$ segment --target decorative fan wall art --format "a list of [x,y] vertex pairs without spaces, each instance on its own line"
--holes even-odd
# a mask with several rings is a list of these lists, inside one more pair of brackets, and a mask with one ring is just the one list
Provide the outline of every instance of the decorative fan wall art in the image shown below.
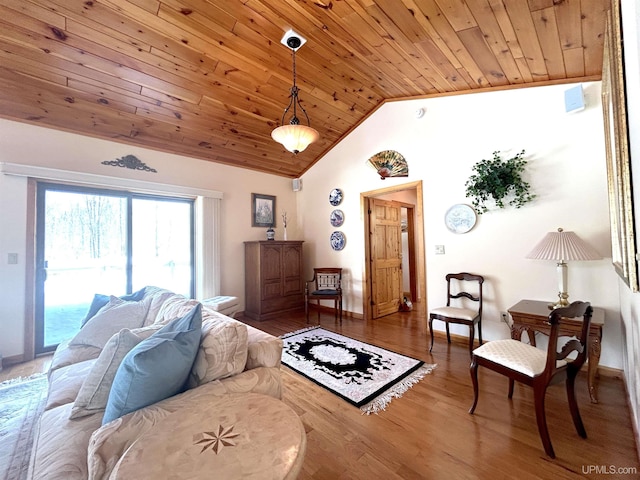
[[388,177],[408,177],[408,166],[406,161],[400,153],[394,150],[387,150],[377,153],[368,159],[367,163],[374,168],[383,180]]

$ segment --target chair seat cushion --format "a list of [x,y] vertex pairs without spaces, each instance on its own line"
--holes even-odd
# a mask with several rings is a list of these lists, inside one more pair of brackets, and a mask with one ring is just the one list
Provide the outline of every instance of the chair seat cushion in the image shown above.
[[205,305],[216,311],[221,312],[232,307],[236,307],[239,305],[239,301],[238,297],[234,296],[218,296],[203,300],[202,301],[203,305]]
[[452,318],[456,318],[471,321],[478,316],[478,312],[472,309],[456,307],[442,307],[431,310],[430,314],[435,315]]
[[[505,366],[530,377],[536,376],[542,373],[545,367],[547,356],[546,350],[542,350],[520,341],[509,339],[505,339],[487,342],[473,351],[474,355]],[[557,368],[565,365],[567,362],[563,360],[556,361]]]
[[312,292],[311,294],[314,295],[337,295],[338,293],[338,291],[334,289],[323,289],[321,290],[317,290]]

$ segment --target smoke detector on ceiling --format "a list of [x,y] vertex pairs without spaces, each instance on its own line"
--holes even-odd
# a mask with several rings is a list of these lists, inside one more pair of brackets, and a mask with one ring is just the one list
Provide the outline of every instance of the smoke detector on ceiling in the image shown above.
[[282,44],[295,51],[297,51],[300,47],[306,43],[306,39],[299,34],[294,31],[290,29],[285,32],[281,40]]

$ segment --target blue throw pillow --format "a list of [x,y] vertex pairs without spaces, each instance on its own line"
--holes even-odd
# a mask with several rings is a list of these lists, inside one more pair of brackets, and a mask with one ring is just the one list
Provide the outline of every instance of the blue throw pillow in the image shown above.
[[[91,304],[87,313],[85,317],[81,323],[81,328],[92,318],[97,314],[97,312],[109,302],[110,296],[101,294],[95,294]],[[118,297],[123,300],[132,301],[138,301],[143,300],[146,286],[135,292]]]
[[160,401],[182,392],[187,380],[200,345],[202,318],[202,305],[198,304],[186,315],[167,324],[150,337],[138,344],[125,356],[116,373],[109,395],[102,423],[103,425],[124,415]]

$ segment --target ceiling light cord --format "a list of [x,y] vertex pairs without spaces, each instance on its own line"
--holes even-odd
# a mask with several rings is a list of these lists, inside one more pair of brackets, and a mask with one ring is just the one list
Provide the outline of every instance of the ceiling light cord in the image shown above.
[[296,73],[296,50],[292,48],[293,70],[293,85],[290,91],[290,101],[288,105],[285,109],[281,121],[281,125],[285,125],[285,118],[292,106],[293,108],[292,117],[289,122],[290,125],[299,125],[300,122],[297,116],[297,108],[299,107],[303,113],[307,121],[307,125],[310,126],[310,119],[304,107],[300,104],[298,96],[299,90],[296,83],[297,74]]

